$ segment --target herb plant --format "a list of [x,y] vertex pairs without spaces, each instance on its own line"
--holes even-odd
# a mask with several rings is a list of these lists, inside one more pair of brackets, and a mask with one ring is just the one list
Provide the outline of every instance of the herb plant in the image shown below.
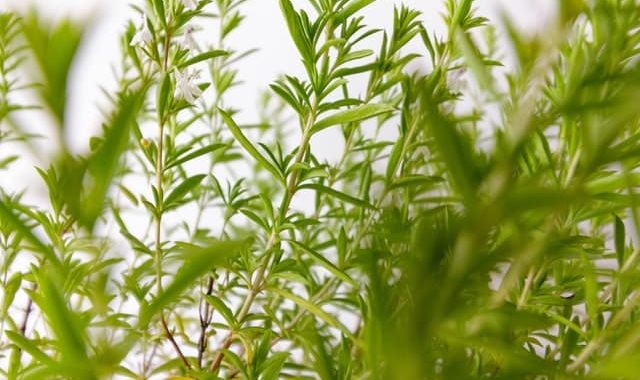
[[[636,197],[640,143],[640,5],[636,0],[558,0],[556,15],[542,33],[523,34],[506,16],[494,23],[478,15],[472,0],[445,0],[444,33],[434,31],[410,5],[396,5],[388,31],[369,27],[364,13],[376,0],[279,0],[282,18],[297,52],[303,74],[273,78],[253,123],[241,124],[239,110],[228,106],[228,94],[243,81],[237,62],[251,58],[254,46],[233,46],[229,39],[243,22],[247,0],[148,0],[132,7],[136,14],[121,34],[121,55],[113,59],[116,88],[103,90],[106,103],[101,133],[90,139],[88,153],[75,153],[68,147],[67,85],[88,26],[71,20],[46,21],[35,12],[20,14],[5,9],[0,15],[0,169],[4,184],[21,175],[20,162],[41,154],[42,137],[20,115],[45,111],[53,128],[53,156],[36,168],[49,199],[37,202],[26,188],[0,187],[0,376],[11,379],[282,379],[637,379],[640,372],[639,201]],[[318,153],[317,136],[334,132],[338,159],[330,160]]]

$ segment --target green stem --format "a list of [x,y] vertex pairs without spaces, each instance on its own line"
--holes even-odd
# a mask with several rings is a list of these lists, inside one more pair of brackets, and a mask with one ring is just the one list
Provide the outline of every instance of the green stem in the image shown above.
[[[163,259],[162,242],[162,226],[163,210],[164,188],[163,183],[164,161],[164,142],[165,126],[167,122],[165,115],[161,115],[158,125],[158,148],[156,160],[156,184],[158,196],[158,204],[155,228],[155,258],[156,280],[156,287],[158,296],[163,292],[162,279],[163,274],[162,263]],[[168,339],[176,353],[180,358],[186,368],[190,369],[191,365],[177,343],[171,331],[168,326],[166,317],[164,311],[161,311],[160,316],[161,326],[165,336]],[[170,28],[168,25],[166,32],[164,43],[164,53],[162,71],[168,73],[168,65],[169,49],[172,37]]]
[[[237,315],[237,320],[242,322],[249,312],[254,302],[256,297],[261,290],[272,254],[276,245],[280,241],[279,236],[279,227],[286,217],[289,210],[290,204],[299,181],[299,170],[295,169],[291,174],[279,209],[279,214],[265,248],[264,255],[254,279],[251,283],[248,293]],[[315,122],[317,111],[317,101],[312,108],[311,112],[304,127],[300,145],[292,166],[296,166],[304,160],[305,154],[308,149],[311,136],[311,128]],[[219,368],[224,357],[224,351],[230,347],[233,340],[233,332],[230,332],[223,342],[222,347],[218,352],[210,368],[210,372],[216,372]]]

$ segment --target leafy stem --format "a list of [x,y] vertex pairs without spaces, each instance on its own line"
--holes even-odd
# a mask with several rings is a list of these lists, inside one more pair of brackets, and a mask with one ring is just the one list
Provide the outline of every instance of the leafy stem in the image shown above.
[[[155,257],[156,279],[156,287],[158,296],[163,293],[162,277],[163,277],[163,267],[162,265],[164,257],[162,246],[162,220],[164,212],[163,200],[164,200],[164,146],[165,126],[168,121],[168,116],[165,114],[160,114],[158,124],[158,137],[156,163],[156,185],[158,204],[155,227]],[[160,323],[165,336],[169,341],[174,350],[181,360],[186,368],[191,368],[191,365],[178,344],[168,325],[164,309],[160,313]],[[169,61],[170,47],[172,36],[170,20],[166,28],[163,46],[163,58],[161,72],[163,77],[169,74]]]
[[[299,175],[298,164],[302,163],[309,146],[312,128],[316,118],[317,108],[317,101],[311,111],[304,126],[300,144],[292,166],[294,168],[290,175],[279,209],[279,214],[273,228],[264,250],[264,255],[258,267],[256,275],[251,283],[246,297],[237,315],[237,319],[242,323],[249,312],[258,294],[261,290],[269,264],[273,255],[274,249],[279,242],[279,230],[280,226],[287,216],[292,199],[297,187],[299,179]],[[223,342],[222,347],[218,352],[211,365],[210,372],[216,372],[220,366],[224,357],[224,351],[230,347],[233,341],[233,332],[230,332]]]

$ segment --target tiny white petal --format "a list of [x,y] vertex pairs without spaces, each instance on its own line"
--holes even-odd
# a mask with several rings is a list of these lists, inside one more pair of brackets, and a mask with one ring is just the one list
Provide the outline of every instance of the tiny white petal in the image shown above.
[[152,35],[148,27],[147,22],[145,18],[130,42],[130,46],[139,46],[141,47],[151,42],[152,40]]
[[197,8],[198,4],[196,0],[182,0],[183,6],[184,4],[185,9],[190,10],[194,10]]
[[566,299],[570,299],[574,297],[575,295],[575,293],[571,291],[563,291],[560,295],[561,298]]
[[187,47],[188,49],[193,50],[197,50],[197,44],[193,36],[193,34],[195,30],[192,26],[188,26],[186,30],[183,37],[182,45]]
[[202,91],[194,81],[199,78],[199,71],[192,72],[187,69],[182,73],[176,70],[176,87],[177,93],[175,97],[182,98],[191,104],[193,104],[198,97],[202,95]]

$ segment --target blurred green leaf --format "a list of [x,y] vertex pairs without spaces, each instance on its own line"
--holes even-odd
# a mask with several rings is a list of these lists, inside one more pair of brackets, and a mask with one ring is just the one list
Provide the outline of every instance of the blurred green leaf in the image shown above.
[[308,189],[314,190],[318,192],[323,193],[358,207],[369,209],[375,209],[375,207],[369,203],[363,200],[356,198],[344,193],[329,187],[320,184],[312,183],[306,183],[308,184],[303,184],[298,187],[299,190]]
[[76,218],[80,224],[91,230],[104,209],[104,202],[114,177],[119,167],[123,153],[129,144],[132,127],[136,120],[137,114],[142,106],[147,90],[146,86],[132,92],[124,94],[112,116],[105,131],[104,140],[98,149],[91,153],[85,162],[78,162],[69,156],[65,157],[62,163],[63,170],[61,191],[65,196],[71,212]]
[[176,208],[181,205],[184,201],[184,197],[190,192],[194,190],[202,181],[207,175],[201,174],[192,176],[179,183],[166,197],[163,202],[163,210],[168,211]]
[[10,340],[22,350],[23,350],[40,362],[45,365],[55,368],[57,365],[54,360],[38,348],[38,346],[30,340],[26,338],[21,334],[17,332],[11,331],[6,331],[5,333]]
[[92,365],[88,359],[87,337],[84,323],[79,315],[70,309],[68,300],[60,286],[61,281],[60,274],[45,271],[38,274],[38,292],[32,295],[34,301],[38,306],[57,340],[57,349],[62,358],[60,365],[60,372],[73,379],[94,379],[98,378]]
[[286,298],[294,302],[301,307],[308,311],[328,324],[333,327],[339,329],[343,333],[348,336],[354,335],[343,325],[331,315],[326,312],[319,306],[310,301],[298,296],[293,294],[287,290],[283,289],[279,289],[274,287],[269,287],[269,290],[274,293]]
[[25,224],[13,210],[20,207],[14,204],[13,204],[7,199],[4,200],[0,199],[0,215],[2,223],[6,223],[33,245],[35,251],[43,255],[44,260],[45,259],[56,268],[60,268],[61,263],[52,248],[44,243],[33,233],[32,228]]
[[84,27],[68,19],[64,19],[54,26],[48,24],[40,17],[36,11],[32,11],[22,20],[22,31],[28,43],[29,47],[42,74],[43,80],[43,86],[39,88],[40,95],[52,112],[60,127],[64,127],[68,79],[74,59],[83,37]]
[[173,281],[166,287],[162,293],[156,296],[152,302],[141,309],[139,319],[139,326],[143,327],[147,325],[151,318],[173,302],[197,280],[211,270],[217,267],[226,266],[229,260],[237,256],[246,244],[246,242],[229,241],[222,241],[217,243],[211,244],[205,247],[193,246],[188,247],[183,250],[181,256],[183,263],[179,270],[173,277]]

